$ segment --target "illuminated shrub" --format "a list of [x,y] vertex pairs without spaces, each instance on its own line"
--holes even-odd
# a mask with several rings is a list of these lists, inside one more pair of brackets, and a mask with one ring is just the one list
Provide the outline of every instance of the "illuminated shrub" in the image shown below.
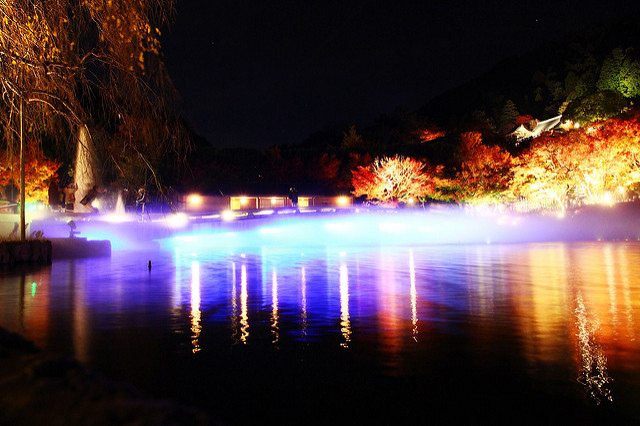
[[360,166],[352,172],[352,184],[354,188],[353,194],[357,197],[366,196],[367,200],[375,202],[408,202],[415,201],[419,198],[423,198],[434,192],[434,175],[428,171],[428,165],[412,158],[397,155],[393,157],[376,158],[370,166]]

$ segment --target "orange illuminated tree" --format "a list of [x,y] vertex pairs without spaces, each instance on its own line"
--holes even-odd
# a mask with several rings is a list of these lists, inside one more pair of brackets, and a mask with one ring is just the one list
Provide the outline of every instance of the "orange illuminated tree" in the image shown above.
[[510,183],[510,193],[517,198],[524,198],[530,203],[532,208],[549,207],[554,206],[564,210],[566,207],[568,198],[574,186],[573,179],[575,165],[570,160],[573,156],[569,153],[567,144],[557,143],[554,139],[544,136],[533,141],[529,149],[522,153],[518,158],[518,163],[513,169],[512,179]]
[[[25,151],[25,197],[27,202],[41,201],[42,202],[48,202],[48,193],[49,181],[57,176],[57,172],[61,164],[46,157],[35,141],[30,141],[27,145]],[[12,156],[5,150],[0,163],[0,187],[5,188],[14,184],[17,179],[14,174],[19,168],[18,157]]]
[[638,111],[627,116],[594,123],[590,127],[572,130],[560,135],[545,135],[532,141],[530,147],[519,156],[517,165],[513,170],[510,192],[517,197],[524,197],[535,205],[554,205],[563,209],[571,203],[587,203],[591,204],[601,202],[612,194],[637,190],[640,182],[640,124]]
[[434,127],[430,128],[426,128],[420,129],[417,133],[421,143],[425,143],[446,136],[446,132],[445,132]]
[[378,203],[399,202],[407,203],[436,194],[437,179],[434,174],[441,169],[433,170],[427,164],[412,158],[397,155],[392,157],[377,158],[368,166],[360,166],[352,171],[352,184],[354,189],[352,193],[357,197],[365,196],[367,200]]
[[513,163],[513,158],[509,153],[498,146],[488,146],[482,143],[482,135],[477,131],[462,133],[457,156],[460,165],[452,185],[454,199],[460,202],[476,203],[501,201],[509,182],[510,170]]

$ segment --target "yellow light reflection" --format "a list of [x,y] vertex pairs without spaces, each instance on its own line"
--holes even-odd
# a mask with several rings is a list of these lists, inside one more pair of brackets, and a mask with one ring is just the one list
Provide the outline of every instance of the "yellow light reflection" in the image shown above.
[[[532,363],[541,362],[557,362],[561,356],[560,348],[567,341],[562,332],[566,324],[566,301],[570,300],[568,279],[566,271],[570,270],[569,260],[563,244],[553,244],[544,246],[537,246],[523,253],[523,258],[515,257],[513,263],[529,265],[527,278],[532,284],[522,295],[516,298],[521,326],[522,333],[527,355]],[[513,276],[514,283],[521,283],[520,278]],[[512,273],[517,273],[517,269]]]
[[345,341],[341,343],[341,346],[347,348],[350,342],[351,330],[349,315],[349,290],[348,271],[346,263],[341,263],[340,268],[340,294],[341,316],[341,331]]
[[617,295],[617,281],[615,276],[616,268],[613,256],[611,245],[606,245],[604,248],[604,259],[606,274],[606,280],[609,299],[609,309],[611,316],[611,321],[614,328],[617,328],[618,320]]
[[191,324],[193,353],[200,351],[199,338],[202,329],[201,322],[201,316],[200,305],[201,301],[200,290],[200,270],[198,261],[192,261],[191,267],[192,271],[191,292]]
[[619,262],[621,271],[626,271],[622,278],[623,305],[625,308],[625,321],[627,333],[627,337],[629,341],[635,341],[635,329],[633,315],[633,303],[632,303],[630,286],[629,273],[632,269],[628,263],[626,255],[627,251],[623,248],[620,248]]
[[279,317],[278,310],[278,289],[277,272],[274,266],[272,273],[272,303],[271,326],[271,331],[273,335],[272,343],[275,344],[279,341],[278,322]]
[[248,310],[247,301],[248,297],[247,286],[247,268],[244,263],[241,267],[241,292],[240,296],[241,310],[240,318],[241,334],[240,339],[243,344],[246,344],[249,334]]
[[417,304],[417,295],[416,284],[415,271],[414,254],[412,249],[409,252],[410,284],[411,311],[412,331],[412,336],[414,341],[418,342],[418,327]]

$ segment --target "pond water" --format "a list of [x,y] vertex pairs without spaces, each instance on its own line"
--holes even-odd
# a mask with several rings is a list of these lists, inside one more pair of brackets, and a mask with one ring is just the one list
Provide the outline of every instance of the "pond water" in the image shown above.
[[229,247],[206,251],[187,243],[146,251],[115,251],[111,258],[57,260],[50,266],[26,272],[4,272],[0,277],[0,327],[22,334],[41,348],[75,356],[89,367],[117,380],[129,381],[152,396],[176,399],[207,411],[228,424],[262,424],[383,422],[396,423],[509,422],[638,423],[640,414],[640,242],[575,242],[571,243],[424,245],[383,245],[332,247]]

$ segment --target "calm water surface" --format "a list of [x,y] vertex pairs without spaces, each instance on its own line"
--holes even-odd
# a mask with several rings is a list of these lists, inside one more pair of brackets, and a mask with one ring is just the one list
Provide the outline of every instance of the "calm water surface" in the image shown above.
[[23,273],[4,273],[0,277],[0,326],[22,334],[41,347],[74,356],[108,377],[131,382],[153,396],[174,398],[207,410],[230,424],[280,423],[450,423],[457,420],[485,424],[503,420],[521,423],[638,423],[640,412],[640,243],[595,242],[494,245],[463,245],[280,249],[267,247],[194,252],[187,247],[149,252],[114,251],[112,258],[56,261],[49,267]]

